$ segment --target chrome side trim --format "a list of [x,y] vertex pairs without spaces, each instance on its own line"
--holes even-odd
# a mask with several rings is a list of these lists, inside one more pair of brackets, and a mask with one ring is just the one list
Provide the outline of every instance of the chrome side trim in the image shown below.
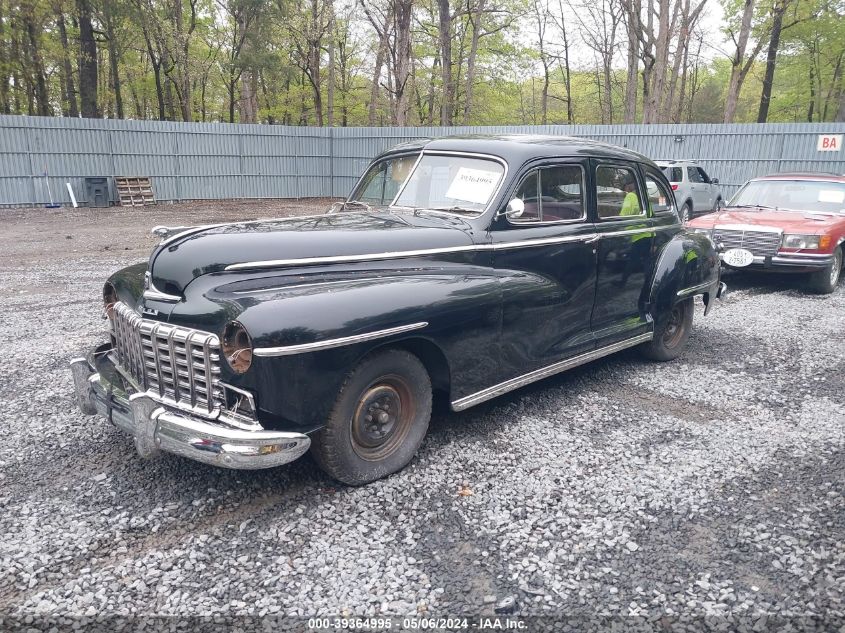
[[674,224],[670,225],[665,225],[650,227],[650,226],[633,229],[626,229],[624,230],[600,233],[600,237],[612,237],[630,235],[647,232],[654,232],[668,230],[672,229],[677,230],[681,229],[680,225]]
[[504,394],[518,388],[591,361],[627,348],[652,340],[653,332],[648,332],[559,362],[517,377],[508,380],[452,402],[451,406],[454,411],[458,412]]
[[707,290],[714,283],[712,282],[707,282],[690,287],[679,290],[676,293],[678,297],[683,297],[696,294]]
[[496,251],[543,245],[548,245],[577,242],[591,243],[599,239],[602,235],[595,233],[583,234],[551,238],[539,238],[514,242],[495,243],[489,246],[483,246],[478,250],[486,250],[490,249]]
[[368,333],[309,343],[285,346],[256,348],[252,351],[255,356],[268,357],[285,356],[324,350],[395,335],[427,327],[428,322],[419,322],[411,324],[375,331]]
[[[493,251],[572,242],[582,242],[589,243],[597,240],[605,235],[592,233],[550,238],[541,238],[511,242],[496,243],[403,251],[362,254],[361,255],[327,256],[293,259],[287,259],[246,262],[228,265],[224,270],[231,271],[248,270],[294,266],[300,266],[342,263],[349,263],[408,258],[432,255],[471,252]],[[642,229],[633,232],[642,232]]]

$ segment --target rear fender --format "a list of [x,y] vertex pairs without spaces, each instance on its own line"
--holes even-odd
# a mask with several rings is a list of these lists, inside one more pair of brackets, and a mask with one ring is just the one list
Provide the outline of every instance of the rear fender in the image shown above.
[[717,252],[708,238],[699,234],[683,232],[677,235],[665,245],[659,257],[652,282],[648,306],[648,310],[655,319],[660,315],[665,314],[676,304],[696,295],[703,295],[706,315],[709,311],[713,301],[720,293],[720,263]]

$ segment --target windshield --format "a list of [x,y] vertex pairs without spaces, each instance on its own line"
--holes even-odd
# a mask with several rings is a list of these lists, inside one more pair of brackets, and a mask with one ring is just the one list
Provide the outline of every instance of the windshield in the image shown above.
[[418,153],[407,155],[391,157],[372,165],[347,200],[366,203],[375,207],[383,207],[389,205],[393,200],[417,159]]
[[393,204],[397,206],[448,211],[456,213],[482,213],[496,191],[504,173],[503,164],[491,159],[452,155],[424,154],[412,172],[401,193]]
[[731,200],[730,206],[758,206],[781,210],[797,210],[839,214],[845,214],[845,183],[826,181],[792,180],[759,180],[747,183]]

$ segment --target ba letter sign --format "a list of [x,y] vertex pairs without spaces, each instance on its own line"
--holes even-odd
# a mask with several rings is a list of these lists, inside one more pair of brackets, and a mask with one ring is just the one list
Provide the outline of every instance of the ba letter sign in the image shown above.
[[837,152],[841,150],[843,141],[843,134],[823,134],[818,136],[817,147],[817,151],[828,151]]

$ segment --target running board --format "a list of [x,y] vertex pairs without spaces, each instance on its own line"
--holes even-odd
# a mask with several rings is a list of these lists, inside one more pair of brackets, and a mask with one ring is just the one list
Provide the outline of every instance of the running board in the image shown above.
[[508,380],[452,402],[451,406],[454,411],[461,411],[529,384],[564,371],[614,353],[652,340],[653,336],[652,331],[644,334],[609,345],[553,364]]

